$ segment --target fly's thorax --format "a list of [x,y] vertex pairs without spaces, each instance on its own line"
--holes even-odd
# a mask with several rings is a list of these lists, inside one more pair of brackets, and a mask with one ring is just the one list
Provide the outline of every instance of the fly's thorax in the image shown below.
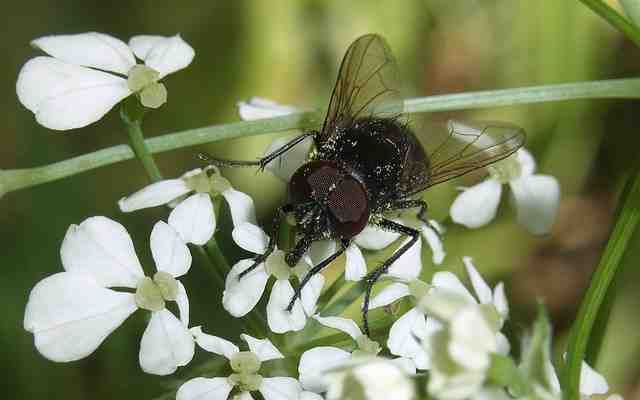
[[325,234],[324,230],[330,230],[329,236],[337,238],[350,238],[358,234],[366,225],[370,213],[368,192],[365,184],[358,175],[353,173],[342,164],[335,161],[325,160],[313,160],[300,167],[293,175],[289,183],[289,202],[293,205],[297,223],[304,231]]

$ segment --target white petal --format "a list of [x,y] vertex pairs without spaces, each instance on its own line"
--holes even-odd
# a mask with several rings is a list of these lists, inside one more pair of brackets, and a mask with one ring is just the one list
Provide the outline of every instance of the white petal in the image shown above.
[[170,225],[162,221],[160,221],[155,224],[150,237],[150,246],[157,270],[166,272],[170,274],[174,277],[178,277],[187,273],[191,266],[192,258],[188,248],[178,232]]
[[51,360],[58,362],[66,362],[81,359],[92,353],[112,331],[116,329],[123,321],[137,309],[133,294],[117,292],[100,287],[89,275],[73,272],[61,272],[43,279],[32,289],[26,307],[23,327],[34,334],[35,346],[42,355]]
[[312,243],[309,249],[305,255],[305,261],[310,265],[314,266],[318,264],[323,261],[336,252],[336,244],[334,240],[320,240]]
[[246,101],[237,102],[238,111],[240,118],[246,121],[253,120],[276,117],[279,116],[287,115],[300,111],[296,108],[288,105],[283,105],[271,100],[259,97],[253,97]]
[[481,370],[488,368],[490,361],[489,354],[497,350],[496,336],[481,313],[479,307],[475,306],[471,306],[463,309],[454,316],[449,326],[451,339],[448,344],[448,351],[451,359],[466,369]]
[[389,361],[398,367],[406,373],[411,375],[416,374],[416,365],[412,359],[404,357],[400,357],[392,359]]
[[403,297],[410,295],[409,289],[408,285],[403,283],[397,282],[391,284],[383,289],[374,297],[370,301],[369,305],[369,309],[372,309],[388,305]]
[[37,57],[28,61],[20,71],[16,87],[18,97],[23,105],[35,114],[37,122],[50,129],[61,130],[80,128],[90,124],[100,119],[120,101],[131,94],[125,79],[108,73],[74,65],[49,57]]
[[581,366],[580,389],[580,393],[585,396],[590,396],[598,394],[603,394],[609,392],[609,387],[604,377],[592,368],[585,362],[583,361]]
[[[294,172],[308,160],[310,151],[313,144],[313,137],[308,137],[297,144],[287,152],[267,165],[266,168],[279,178],[285,182],[289,181]],[[265,156],[274,152],[292,140],[295,136],[287,136],[273,141],[264,153]],[[242,118],[242,110],[241,113]]]
[[[420,274],[422,268],[421,245],[421,241],[417,240],[410,248],[391,265],[387,273],[389,275],[397,278],[409,280],[417,278]],[[412,238],[407,238],[398,248],[394,253],[398,251],[403,246],[409,242]]]
[[270,340],[266,339],[258,339],[246,334],[241,334],[241,338],[246,342],[251,352],[255,354],[261,362],[263,362],[275,359],[281,359],[285,357],[273,344]]
[[203,349],[218,355],[222,355],[228,359],[230,359],[235,354],[239,352],[239,348],[229,341],[219,337],[204,333],[199,325],[190,329],[190,331],[194,337],[197,344]]
[[385,248],[399,238],[400,234],[394,232],[386,231],[372,224],[368,224],[355,238],[356,244],[362,248],[369,250],[380,250]]
[[300,381],[304,389],[319,393],[326,391],[327,383],[324,376],[326,371],[339,367],[349,360],[352,355],[348,352],[339,348],[322,346],[310,349],[304,352],[300,358],[298,370]]
[[269,241],[269,237],[261,228],[254,224],[249,222],[243,222],[237,225],[236,225],[232,232],[232,236],[237,245],[246,250],[258,254],[262,254],[266,251]]
[[68,63],[109,71],[115,72],[126,75],[131,68],[136,64],[133,54],[127,45],[119,39],[105,34],[94,32],[66,35],[56,35],[46,36],[33,40],[31,44],[52,56]]
[[102,286],[115,286],[135,288],[138,282],[144,275],[130,237],[125,228],[120,224],[106,217],[97,216],[86,219],[79,225],[71,225],[67,231],[61,247],[61,258],[65,270],[74,272],[81,272],[89,274]]
[[345,279],[349,281],[359,281],[365,277],[367,273],[367,269],[366,262],[359,248],[355,243],[351,243],[347,248],[345,253],[346,257],[345,272]]
[[432,260],[435,265],[439,265],[442,264],[446,254],[444,250],[443,244],[439,235],[435,230],[426,225],[422,225],[421,232],[423,237],[431,249],[432,253]]
[[168,220],[169,224],[178,231],[185,242],[200,245],[206,244],[212,237],[216,227],[215,215],[213,209],[213,205],[209,194],[203,193],[197,193],[190,196],[178,204],[170,214]]
[[239,274],[254,264],[252,259],[244,259],[235,264],[226,277],[225,289],[223,293],[223,306],[229,313],[235,317],[241,317],[245,315],[254,308],[260,299],[265,288],[269,275],[265,272],[263,263],[241,279],[238,279]]
[[177,367],[186,365],[190,362],[194,355],[194,351],[195,345],[193,337],[187,328],[168,310],[164,310],[153,312],[148,325],[142,337],[140,346],[139,361],[142,368],[145,372],[158,375],[167,375],[176,371]]
[[259,391],[263,396],[265,400],[298,400],[302,391],[301,385],[296,379],[285,377],[276,377],[272,378],[263,378]]
[[316,274],[311,278],[303,288],[301,292],[301,299],[303,308],[306,315],[314,315],[317,303],[320,296],[325,282],[325,277],[321,274]]
[[130,39],[129,45],[139,59],[144,60],[146,65],[152,68],[160,73],[160,78],[187,67],[192,61],[195,55],[195,50],[178,35],[170,37],[144,35],[140,35]]
[[509,342],[507,338],[502,332],[498,332],[496,335],[497,353],[505,356],[509,355],[509,354],[511,347]]
[[178,288],[177,296],[175,300],[178,306],[179,313],[181,322],[187,329],[189,325],[189,302],[185,287],[180,281],[176,281]]
[[233,387],[229,382],[227,378],[203,378],[199,377],[190,380],[181,385],[176,394],[176,400],[227,400],[230,393]]
[[234,400],[254,400],[254,398],[251,394],[250,392],[241,392],[241,393],[236,395],[231,399]]
[[531,175],[534,173],[536,166],[535,160],[529,151],[524,148],[520,148],[516,153],[516,158],[520,164],[521,170],[521,176]]
[[492,179],[488,179],[463,191],[454,201],[450,209],[450,214],[453,221],[469,228],[477,228],[485,225],[495,218],[502,190],[501,185],[498,181]]
[[432,279],[432,285],[437,288],[445,289],[453,292],[464,297],[466,299],[471,303],[477,303],[477,301],[460,281],[455,274],[448,271],[442,271],[435,273]]
[[554,177],[547,175],[532,175],[509,182],[516,203],[517,217],[518,222],[526,227],[532,234],[545,234],[549,232],[555,220],[558,209],[560,197],[560,189],[558,181]]
[[249,222],[253,224],[257,224],[256,219],[254,202],[251,197],[244,193],[231,188],[229,188],[221,193],[229,206],[234,226],[236,226],[244,222]]
[[300,400],[323,400],[323,397],[320,395],[313,392],[307,391],[303,391],[300,396]]
[[493,298],[492,291],[488,284],[484,280],[477,270],[474,265],[471,257],[463,257],[463,261],[468,275],[470,279],[475,292],[481,304],[490,304],[493,302]]
[[349,335],[356,341],[362,334],[357,324],[353,320],[345,318],[337,317],[322,317],[316,314],[313,318],[317,320],[318,322],[324,326],[339,330]]
[[129,196],[122,198],[118,203],[121,211],[126,212],[130,212],[145,208],[154,207],[169,203],[177,198],[190,192],[191,188],[186,183],[183,179],[170,179],[153,183],[134,193]]
[[419,358],[423,359],[427,356],[420,340],[423,338],[418,337],[418,333],[424,333],[426,330],[426,323],[425,316],[414,307],[395,322],[390,329],[387,345],[391,353],[398,356],[414,359]]
[[291,311],[285,310],[294,294],[294,290],[291,284],[288,280],[278,280],[273,284],[272,291],[267,306],[267,320],[270,330],[276,333],[283,333],[293,331],[298,331],[303,329],[306,323],[306,316],[302,307],[300,299],[297,299]]
[[504,284],[501,282],[495,286],[493,294],[493,303],[503,320],[507,319],[509,311],[509,308],[507,300],[504,289]]

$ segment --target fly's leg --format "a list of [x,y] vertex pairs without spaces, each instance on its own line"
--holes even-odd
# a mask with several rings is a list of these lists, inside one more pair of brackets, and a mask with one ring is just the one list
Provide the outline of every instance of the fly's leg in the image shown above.
[[342,241],[340,249],[310,269],[300,282],[298,286],[295,290],[294,294],[288,305],[286,309],[287,311],[291,311],[294,305],[296,300],[301,297],[301,292],[304,287],[309,281],[313,276],[319,273],[333,261],[342,254],[344,253],[349,244],[349,241]]
[[238,275],[238,280],[242,279],[246,275],[256,268],[267,259],[267,258],[274,250],[276,244],[278,240],[278,236],[279,228],[285,215],[293,210],[293,206],[290,204],[286,204],[278,208],[276,215],[274,218],[271,234],[269,237],[269,242],[266,251],[262,254],[257,255],[254,259],[254,263],[249,267],[243,271]]
[[432,230],[440,237],[440,231],[438,227],[434,226],[429,220],[427,216],[428,204],[423,200],[419,200],[410,199],[406,200],[401,200],[396,202],[392,204],[391,210],[400,210],[414,208],[418,208],[417,218],[426,225]]
[[391,257],[386,260],[376,269],[371,272],[364,278],[366,286],[363,306],[362,310],[363,316],[364,333],[368,336],[370,336],[370,332],[368,318],[369,306],[372,289],[375,283],[379,280],[382,275],[386,273],[392,264],[408,250],[412,247],[419,238],[420,232],[412,228],[387,219],[383,219],[376,224],[376,225],[386,230],[406,235],[412,237],[409,241],[401,246]]
[[220,159],[203,152],[198,154],[198,158],[207,163],[220,167],[246,167],[257,166],[260,170],[264,170],[265,167],[274,160],[287,152],[304,140],[309,137],[313,137],[318,133],[315,131],[308,131],[297,136],[276,150],[260,159],[255,161],[237,160],[232,160]]

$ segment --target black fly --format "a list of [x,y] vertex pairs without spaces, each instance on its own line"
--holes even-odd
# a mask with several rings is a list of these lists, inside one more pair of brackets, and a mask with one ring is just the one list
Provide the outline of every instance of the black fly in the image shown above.
[[272,153],[257,161],[220,160],[201,154],[202,159],[217,166],[258,166],[262,168],[308,137],[313,137],[315,148],[312,157],[293,174],[288,185],[288,201],[278,211],[267,251],[255,258],[255,263],[240,274],[240,279],[266,259],[276,244],[279,225],[287,214],[292,214],[296,221],[297,243],[286,255],[286,263],[294,267],[315,240],[335,239],[341,244],[335,253],[312,268],[302,280],[288,307],[289,311],[306,283],[346,250],[352,240],[368,223],[412,238],[388,259],[365,277],[366,287],[363,309],[364,331],[369,336],[367,313],[372,287],[394,262],[419,239],[419,231],[384,217],[390,212],[407,209],[417,209],[417,217],[426,224],[427,205],[418,195],[425,189],[483,167],[509,156],[522,146],[525,138],[524,130],[516,126],[501,122],[472,123],[449,120],[445,126],[421,127],[419,132],[413,130],[403,114],[403,102],[400,96],[396,63],[385,40],[377,34],[368,34],[357,39],[348,49],[342,62],[324,123],[320,130],[305,132]]

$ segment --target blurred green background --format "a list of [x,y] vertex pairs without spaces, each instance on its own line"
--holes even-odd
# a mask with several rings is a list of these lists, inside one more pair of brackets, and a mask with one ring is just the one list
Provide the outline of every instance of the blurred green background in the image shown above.
[[[147,136],[237,120],[235,102],[256,95],[306,107],[325,108],[341,56],[356,36],[375,31],[387,38],[398,60],[407,97],[574,81],[638,76],[640,51],[576,0],[410,0],[381,2],[363,1],[155,1],[118,2],[70,1],[25,1],[6,3],[0,21],[6,33],[0,38],[5,59],[0,68],[0,84],[3,121],[0,169],[23,168],[45,164],[127,141],[116,111],[87,128],[61,133],[38,126],[32,115],[16,101],[15,81],[22,64],[38,53],[29,47],[29,41],[41,35],[93,31],[107,32],[124,40],[135,34],[181,34],[197,51],[192,66],[164,80],[169,92],[168,104],[148,116],[144,126]],[[592,271],[598,260],[612,222],[612,213],[623,179],[639,148],[637,101],[590,100],[483,110],[464,114],[470,117],[512,121],[528,131],[528,147],[537,156],[539,172],[555,175],[563,187],[560,214],[552,235],[534,238],[516,224],[513,209],[504,200],[496,223],[474,232],[453,226],[445,237],[447,256],[443,267],[461,272],[461,255],[473,255],[479,270],[493,281],[506,280],[512,305],[513,326],[520,331],[530,319],[538,297],[544,300],[551,312],[558,346],[563,341]],[[124,215],[117,210],[116,201],[147,183],[143,168],[134,160],[4,196],[0,201],[1,268],[0,289],[0,380],[3,399],[105,399],[152,398],[166,391],[167,379],[144,374],[137,365],[138,345],[145,323],[143,312],[135,314],[88,359],[68,364],[53,364],[34,350],[31,335],[22,329],[22,320],[28,292],[39,279],[61,270],[59,247],[67,227],[92,215],[106,215],[123,223],[132,235],[141,258],[149,262],[148,237],[153,223],[167,214],[160,208]],[[614,389],[629,398],[640,398],[640,311],[639,234],[635,236],[616,283],[617,291],[598,369],[606,375]],[[192,322],[217,335],[236,338],[239,328],[220,306],[221,295],[197,259],[185,282],[192,302]],[[268,135],[161,154],[157,159],[165,176],[175,176],[199,164],[194,154],[203,149],[228,158],[255,158],[275,136]],[[258,176],[251,170],[224,171],[236,188],[256,197],[259,219],[266,223],[285,194],[285,185],[267,173]],[[474,182],[470,179],[449,183],[425,194],[435,218],[444,219],[457,186]],[[229,239],[229,224],[223,221],[218,237],[231,262],[240,256]],[[426,274],[434,272],[425,250]],[[207,355],[198,355],[194,363],[206,361]]]

